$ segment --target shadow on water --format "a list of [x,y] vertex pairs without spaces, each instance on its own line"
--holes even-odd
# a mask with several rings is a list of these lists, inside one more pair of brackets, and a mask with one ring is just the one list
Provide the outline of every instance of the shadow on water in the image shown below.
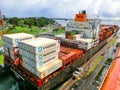
[[13,85],[17,82],[9,75],[4,76],[0,77],[0,90],[9,90],[12,86]]

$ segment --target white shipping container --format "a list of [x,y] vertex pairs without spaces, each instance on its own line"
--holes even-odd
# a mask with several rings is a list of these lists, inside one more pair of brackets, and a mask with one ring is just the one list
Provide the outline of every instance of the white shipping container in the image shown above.
[[46,64],[50,62],[48,61],[53,61],[57,59],[58,59],[58,54],[54,54],[56,55],[53,55],[45,59],[46,60],[36,62],[24,56],[22,56],[23,60],[23,62],[28,64],[36,69],[41,68],[41,66],[45,65]]
[[93,43],[93,39],[81,38],[76,40],[80,41],[85,44],[86,42],[88,45]]
[[39,78],[43,78],[49,75],[61,67],[62,67],[62,60],[58,59],[56,59],[56,60],[48,62],[48,63],[44,65],[39,69],[38,70],[36,69],[32,66],[27,63],[23,63],[23,67],[28,70],[32,73],[39,77]]
[[43,78],[49,75],[61,67],[62,67],[62,60],[57,59],[57,60],[50,62],[45,65],[39,69],[36,73],[36,74],[39,78]]
[[11,49],[13,49],[14,45],[10,44],[10,43],[5,41],[4,44],[4,46],[9,47]]
[[58,55],[53,55],[53,56],[46,58],[46,60],[45,61],[41,61],[37,62],[31,61],[29,63],[30,65],[37,69],[41,68],[41,66],[43,66],[50,62],[50,61],[54,61],[54,60],[58,59]]
[[33,53],[37,54],[38,53],[46,51],[49,49],[51,49],[55,47],[61,48],[60,47],[60,45],[57,40],[54,40],[46,38],[34,38],[36,39],[27,40],[19,42],[19,46],[20,48],[30,52]]
[[34,54],[24,50],[20,48],[19,49],[19,54],[28,58],[36,62],[45,60],[47,58],[51,56],[52,55],[57,55],[60,50],[58,49],[60,48],[54,48],[48,50],[48,51],[41,53],[43,52],[37,53],[39,54]]
[[7,34],[3,36],[3,41],[6,42],[10,43],[11,44],[15,46],[13,47],[17,47],[18,46],[18,42],[21,41],[31,39],[35,38],[34,37],[34,35],[23,33],[18,33],[14,34]]
[[12,49],[8,49],[10,50],[10,57],[12,60],[16,60],[15,59],[14,53]]
[[29,65],[26,63],[22,64],[25,65],[23,67],[28,70],[31,71],[29,69]]
[[8,49],[9,48],[4,46],[4,54],[8,56],[9,56]]
[[36,72],[37,70],[27,63],[23,63],[23,67],[32,73],[36,75]]
[[4,45],[4,49],[3,47],[4,51],[6,51],[8,52],[8,47]]
[[13,60],[15,60],[15,58],[14,54],[10,54],[10,58]]
[[80,39],[83,35],[81,34],[78,34],[74,35],[74,40]]

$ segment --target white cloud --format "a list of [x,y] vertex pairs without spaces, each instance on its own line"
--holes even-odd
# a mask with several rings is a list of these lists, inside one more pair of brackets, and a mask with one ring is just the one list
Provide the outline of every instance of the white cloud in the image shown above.
[[92,14],[97,12],[99,10],[101,11],[101,15],[106,16],[119,16],[120,14],[120,4],[119,6],[120,0],[0,0],[0,9],[2,9],[2,12],[7,16],[39,16],[56,17],[69,17],[67,18],[71,17],[73,18],[75,13],[76,13],[82,9],[83,9],[87,10],[88,14]]

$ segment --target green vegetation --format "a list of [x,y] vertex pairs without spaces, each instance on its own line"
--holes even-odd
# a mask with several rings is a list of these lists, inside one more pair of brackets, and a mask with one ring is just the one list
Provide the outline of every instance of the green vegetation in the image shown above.
[[4,63],[4,56],[2,55],[0,55],[0,65]]
[[15,33],[19,33],[22,32],[31,34],[35,35],[39,33],[46,32],[49,30],[38,30],[38,28],[36,27],[30,27],[32,28],[27,27],[23,27],[17,26],[19,27],[15,27],[15,28],[8,31],[7,30],[7,34]]
[[110,45],[111,46],[112,46],[118,41],[116,40],[118,39],[114,38]]
[[43,27],[49,24],[53,24],[55,21],[51,19],[43,17],[35,17],[21,18],[14,17],[10,18],[6,18],[5,16],[4,20],[8,21],[6,22],[11,24],[15,27],[16,26],[24,26],[28,25],[31,29],[32,26]]
[[[98,81],[98,80],[101,75],[103,71],[106,66],[103,66],[99,72],[95,79]],[[112,61],[113,60],[109,58],[108,60],[107,58],[107,62],[106,60],[105,64],[110,65]]]
[[0,46],[3,46],[4,43],[1,39],[0,42]]
[[103,60],[103,56],[98,56],[96,60],[93,61],[91,66],[93,67],[90,67],[90,68],[87,73],[87,76],[89,76],[97,67],[99,63]]
[[72,31],[71,30],[70,35],[72,35],[76,34],[76,31]]
[[112,61],[112,59],[110,58],[104,63],[110,65]]
[[60,29],[54,29],[53,32],[56,36],[57,35],[65,33],[65,29],[64,29],[58,28]]
[[103,66],[96,77],[95,78],[95,79],[97,82],[102,73],[105,67],[106,66]]

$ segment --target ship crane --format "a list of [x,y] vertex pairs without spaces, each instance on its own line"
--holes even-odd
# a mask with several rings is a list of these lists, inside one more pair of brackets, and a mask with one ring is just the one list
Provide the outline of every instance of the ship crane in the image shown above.
[[[93,39],[95,39],[97,35],[99,29],[98,29],[100,21],[101,22],[99,18],[99,10],[97,16],[97,17],[93,19],[92,30],[93,28]],[[95,31],[95,29],[96,29],[96,30]]]

